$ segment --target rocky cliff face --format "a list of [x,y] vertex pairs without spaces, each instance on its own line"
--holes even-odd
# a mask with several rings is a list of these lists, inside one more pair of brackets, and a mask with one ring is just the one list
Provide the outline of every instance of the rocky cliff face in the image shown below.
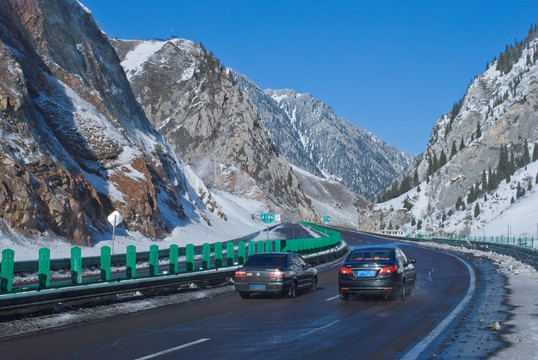
[[[364,211],[360,220],[365,227],[371,230],[390,224],[416,230],[415,225],[410,225],[413,218],[423,220],[423,231],[452,231],[469,232],[474,220],[473,210],[477,204],[467,204],[466,216],[457,213],[455,205],[459,196],[466,202],[471,187],[478,183],[481,190],[485,187],[482,178],[484,171],[495,170],[499,163],[501,145],[506,146],[515,157],[523,156],[526,144],[532,155],[533,145],[538,139],[538,40],[534,31],[531,36],[521,48],[521,52],[512,61],[510,67],[503,67],[500,59],[491,64],[485,72],[473,80],[460,103],[456,105],[451,113],[440,118],[433,128],[430,140],[424,153],[416,168],[420,184],[418,193],[416,187],[406,194],[385,204],[379,204],[370,211]],[[510,196],[506,204],[496,207],[496,213],[490,216],[496,217],[510,206]],[[404,197],[408,197],[413,208],[409,211],[402,208]],[[503,59],[518,53],[513,50],[503,55]],[[481,200],[482,206],[492,207],[493,200],[488,203]],[[432,171],[432,165],[436,162],[439,168]],[[486,198],[496,197],[492,191]],[[440,158],[446,156],[446,163]]]
[[235,194],[246,198],[259,200],[267,204],[271,210],[290,217],[299,213],[301,218],[313,220],[317,217],[309,201],[302,192],[298,181],[287,161],[279,154],[260,122],[254,106],[235,84],[231,72],[223,68],[214,55],[193,42],[180,39],[175,39],[168,41],[113,41],[136,96],[152,123],[178,155],[192,167],[208,186]]
[[0,144],[0,217],[10,226],[24,233],[39,233],[51,230],[76,244],[89,245],[93,235],[108,230],[106,215],[117,208],[125,220],[126,228],[157,239],[179,222],[186,219],[184,206],[196,207],[196,198],[191,205],[184,200],[188,187],[177,159],[150,124],[132,92],[114,49],[95,23],[90,13],[76,1],[0,0],[0,130],[2,140]]
[[235,77],[242,90],[251,97],[257,108],[262,122],[277,145],[279,150],[291,163],[316,175],[331,180],[337,180],[358,194],[369,197],[389,184],[411,164],[412,157],[395,148],[391,147],[373,134],[358,128],[344,119],[336,116],[328,105],[308,94],[299,94],[292,90],[262,90],[244,76],[236,74]]

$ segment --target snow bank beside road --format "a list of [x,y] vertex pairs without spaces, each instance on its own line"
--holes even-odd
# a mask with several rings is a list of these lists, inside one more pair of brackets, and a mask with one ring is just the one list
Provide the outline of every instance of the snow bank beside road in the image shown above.
[[[493,252],[488,252],[441,244],[429,243],[420,243],[422,245],[450,251],[464,252],[477,257],[485,257],[491,260],[497,267],[497,271],[507,277],[508,296],[506,301],[508,305],[512,307],[510,320],[500,324],[501,338],[511,345],[498,351],[491,359],[535,359],[535,355],[538,351],[538,320],[536,316],[538,312],[538,278],[538,271],[531,266],[522,263],[509,256],[503,255]],[[510,331],[502,331],[502,329],[510,326]],[[484,324],[484,326],[494,326],[491,324]]]

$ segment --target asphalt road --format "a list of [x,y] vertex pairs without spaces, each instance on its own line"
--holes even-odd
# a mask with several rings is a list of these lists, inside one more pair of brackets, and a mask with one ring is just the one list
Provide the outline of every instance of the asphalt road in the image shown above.
[[[348,302],[339,301],[337,290],[337,265],[319,272],[318,292],[301,293],[296,299],[255,296],[248,300],[242,299],[235,293],[227,295],[74,326],[44,331],[8,339],[0,340],[0,352],[2,359],[182,359],[328,359],[337,358],[360,359],[396,359],[402,357],[437,326],[465,298],[470,282],[468,267],[456,257],[436,251],[411,245],[401,244],[407,255],[417,259],[416,267],[418,276],[417,292],[404,302],[372,298],[353,298]],[[350,245],[380,242],[373,239],[343,232],[342,237]]]

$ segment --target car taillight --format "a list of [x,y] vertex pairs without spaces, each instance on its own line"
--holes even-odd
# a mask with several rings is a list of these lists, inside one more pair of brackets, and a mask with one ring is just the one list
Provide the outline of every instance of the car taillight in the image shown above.
[[247,274],[245,270],[237,270],[234,275],[234,278],[243,278],[247,277]]
[[347,275],[352,274],[352,270],[350,268],[343,266],[342,265],[339,269],[339,274],[343,275]]
[[389,265],[391,266],[386,266],[382,268],[379,272],[379,274],[391,274],[395,272],[397,270],[395,265]]
[[269,275],[270,278],[283,278],[285,277],[285,273],[279,270],[273,270],[275,271],[271,271]]

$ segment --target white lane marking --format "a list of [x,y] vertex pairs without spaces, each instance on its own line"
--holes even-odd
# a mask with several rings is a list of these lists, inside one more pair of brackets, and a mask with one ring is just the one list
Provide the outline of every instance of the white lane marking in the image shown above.
[[455,309],[434,329],[424,338],[417,344],[406,354],[400,360],[413,360],[418,358],[419,356],[433,340],[443,332],[454,318],[461,312],[471,299],[473,297],[475,290],[475,274],[473,268],[464,260],[454,255],[448,254],[455,257],[463,263],[468,269],[470,276],[470,284],[467,293],[463,299]]
[[203,338],[186,344],[185,344],[169,349],[165,350],[152,354],[136,359],[137,360],[145,360],[150,359],[166,354],[185,348],[210,340],[209,338]]
[[339,320],[334,320],[334,321],[321,327],[314,329],[297,337],[296,339],[299,338],[310,335],[318,331],[322,330],[331,326],[341,321]]
[[330,298],[324,299],[327,301],[331,301],[336,299],[339,298],[339,295],[337,295],[335,296]]

